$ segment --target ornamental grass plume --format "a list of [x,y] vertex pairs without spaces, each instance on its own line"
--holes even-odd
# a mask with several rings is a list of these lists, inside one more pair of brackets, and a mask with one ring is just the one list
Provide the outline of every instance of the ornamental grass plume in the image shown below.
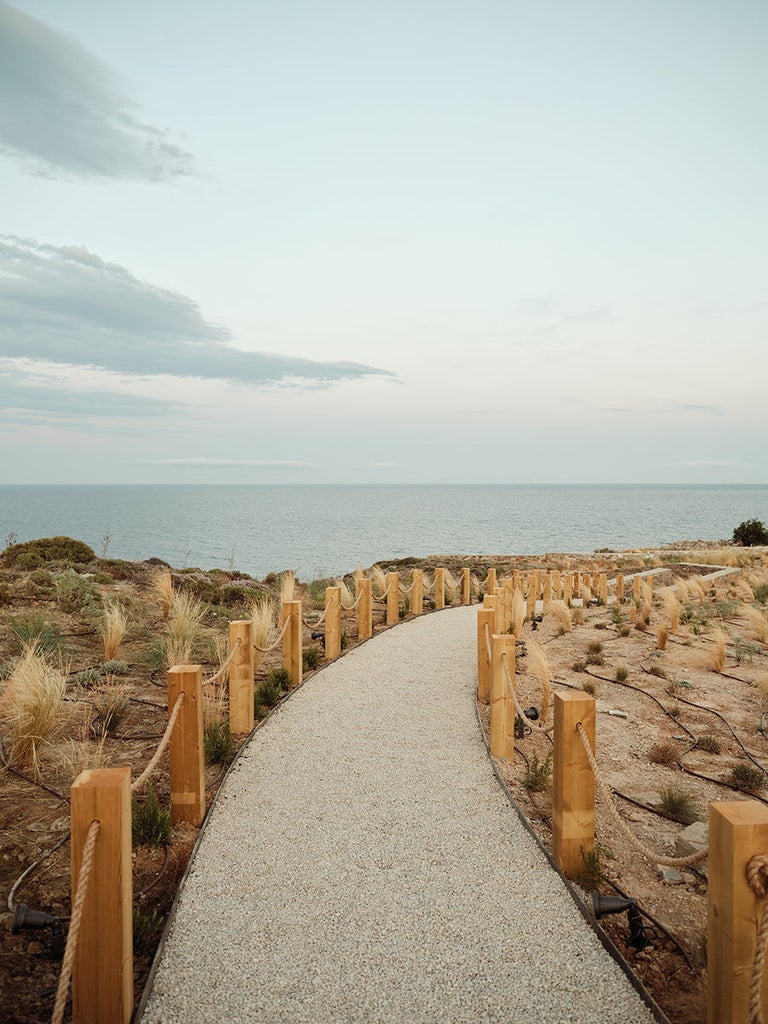
[[165,641],[165,651],[166,661],[169,667],[191,663],[196,649],[204,634],[202,623],[205,613],[204,605],[192,595],[184,592],[174,592]]
[[444,571],[444,580],[445,590],[450,594],[452,599],[454,599],[459,586],[459,582],[455,576],[446,568]]
[[663,623],[657,627],[656,631],[657,649],[660,651],[665,651],[669,635],[669,627],[664,623]]
[[22,653],[12,670],[0,698],[0,714],[5,721],[9,732],[10,742],[7,759],[10,764],[23,768],[30,768],[38,775],[41,751],[56,727],[66,687],[67,673],[63,667],[54,665],[32,645],[23,647]]
[[334,582],[340,589],[340,602],[343,609],[347,611],[352,610],[355,604],[355,598],[345,580],[341,578],[336,578]]
[[666,615],[669,621],[669,633],[675,633],[679,629],[682,606],[677,596],[673,587],[666,587],[661,590],[660,595],[663,613]]
[[281,605],[295,600],[296,583],[295,572],[292,570],[287,570],[280,575],[280,601]]
[[157,567],[152,570],[149,577],[149,581],[150,589],[160,601],[162,610],[163,619],[167,621],[173,600],[174,594],[173,583],[170,570],[166,567]]
[[684,603],[690,599],[691,595],[687,580],[681,577],[675,577],[673,581],[673,588],[679,600]]
[[633,590],[633,601],[639,615],[647,624],[650,620],[652,609],[652,590],[645,580],[638,576],[634,579]]
[[582,602],[582,607],[588,607],[592,600],[593,595],[590,587],[586,582],[581,582],[580,595]]
[[749,605],[745,605],[741,610],[741,614],[746,620],[756,639],[764,644],[768,643],[768,619],[764,613],[759,609]]
[[267,648],[270,636],[277,624],[277,611],[274,601],[268,597],[262,597],[252,603],[250,609],[250,615],[253,627],[253,641],[255,646],[254,655],[254,670],[258,669],[264,656],[264,651],[257,648]]
[[540,717],[542,722],[547,720],[551,697],[551,688],[552,670],[547,658],[539,644],[532,637],[526,640],[527,658],[527,670],[538,679],[542,689],[542,704]]
[[125,612],[122,606],[116,602],[105,601],[100,629],[104,650],[104,661],[110,661],[116,658],[127,630],[127,620]]
[[735,584],[735,590],[742,600],[751,605],[755,600],[755,594],[746,579],[738,578]]
[[552,614],[558,624],[560,634],[571,633],[573,626],[571,612],[563,600],[553,600],[548,606],[547,611]]
[[726,650],[728,639],[728,634],[725,628],[721,626],[716,626],[711,631],[710,638],[714,644],[714,648],[706,653],[706,665],[714,672],[720,673],[725,669],[726,663]]
[[383,599],[386,593],[387,587],[386,575],[379,565],[376,564],[371,567],[369,574],[372,582],[372,587],[374,595],[378,599]]

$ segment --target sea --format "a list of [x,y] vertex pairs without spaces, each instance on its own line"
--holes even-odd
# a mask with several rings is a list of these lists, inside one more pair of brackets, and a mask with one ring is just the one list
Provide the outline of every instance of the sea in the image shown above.
[[0,545],[62,534],[87,542],[98,555],[133,561],[157,556],[175,567],[228,568],[258,577],[292,568],[303,581],[325,578],[393,559],[451,554],[542,554],[548,552],[590,553],[601,547],[618,550],[702,539],[730,539],[735,526],[747,519],[768,520],[768,486],[558,485],[333,486],[313,485],[50,485],[0,485]]

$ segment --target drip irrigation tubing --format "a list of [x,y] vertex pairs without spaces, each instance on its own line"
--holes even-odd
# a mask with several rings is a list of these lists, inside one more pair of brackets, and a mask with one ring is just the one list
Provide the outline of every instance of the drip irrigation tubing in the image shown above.
[[586,674],[603,681],[624,687],[639,693],[651,700],[661,708],[665,715],[673,720],[691,739],[696,740],[696,736],[685,724],[681,722],[665,707],[663,703],[654,696],[641,688],[636,687],[631,684],[614,679],[591,672],[587,669]]
[[6,759],[2,745],[2,741],[0,739],[0,761],[5,769],[16,776],[29,784],[34,785],[55,796],[62,801],[69,804],[69,797],[54,789],[34,778],[31,778],[10,764]]
[[139,900],[149,892],[160,880],[163,876],[167,868],[169,861],[169,846],[166,844],[163,845],[164,857],[164,862],[155,878],[143,889],[135,895],[134,900]]

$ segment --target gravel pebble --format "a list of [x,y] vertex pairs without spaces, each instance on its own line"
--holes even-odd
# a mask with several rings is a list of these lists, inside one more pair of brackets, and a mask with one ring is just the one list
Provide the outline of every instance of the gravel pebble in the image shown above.
[[531,1024],[646,1024],[655,1018],[584,921],[561,882],[510,807],[493,774],[475,718],[476,608],[458,608],[407,622],[374,638],[315,675],[255,734],[220,796],[188,878],[142,1020],[143,1024],[198,1024],[231,1021],[277,1024],[381,1024],[385,1022],[498,1022],[516,1017]]

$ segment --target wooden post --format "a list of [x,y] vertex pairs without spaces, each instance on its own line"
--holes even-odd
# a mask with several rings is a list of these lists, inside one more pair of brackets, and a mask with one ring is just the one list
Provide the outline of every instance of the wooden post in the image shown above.
[[533,619],[535,613],[537,597],[537,593],[535,583],[535,575],[529,575],[528,582],[528,589],[526,597],[526,616],[529,621]]
[[423,611],[423,570],[414,569],[412,573],[411,615],[421,615]]
[[498,599],[499,620],[496,632],[501,633],[507,632],[511,627],[513,620],[513,591],[511,585],[511,578],[504,577],[500,580],[500,584],[496,590],[496,595]]
[[[768,807],[755,801],[726,801],[709,804],[708,915],[708,933],[707,937],[708,985],[707,1024],[742,1024],[750,1019],[748,1010],[751,971],[761,907],[746,879],[745,872],[751,856],[768,852]],[[764,974],[761,1000],[763,1020],[768,1013],[768,978]]]
[[386,575],[387,598],[386,607],[386,625],[391,626],[399,623],[399,602],[400,598],[399,585],[399,574],[396,572],[391,572]]
[[184,698],[169,742],[171,815],[173,824],[188,822],[198,826],[202,823],[205,812],[204,750],[203,727],[202,670],[200,665],[183,665],[170,668],[167,678],[169,716],[180,693],[184,692]]
[[597,571],[593,571],[591,578],[590,589],[596,594],[598,593],[599,589],[600,573]]
[[478,609],[478,700],[487,704],[490,698],[490,661],[488,657],[488,646],[491,642],[490,638],[494,633],[495,621],[495,612],[492,608],[483,607]]
[[254,723],[254,633],[252,620],[237,620],[229,623],[229,648],[231,652],[238,645],[229,669],[229,717],[230,729],[233,734],[248,734],[252,731]]
[[533,574],[536,600],[538,600],[541,593],[541,571],[536,569]]
[[581,588],[582,584],[581,573],[575,570],[572,574],[572,588],[573,586],[572,596],[576,598],[581,598]]
[[507,670],[514,681],[515,663],[515,636],[507,634],[494,634],[491,641],[492,653],[490,687],[491,715],[489,745],[493,756],[499,758],[506,758],[511,761],[514,756],[514,739],[515,711],[514,700],[509,692],[502,655],[506,654]]
[[461,602],[463,605],[467,605],[471,604],[471,571],[469,567],[463,567],[461,570]]
[[543,584],[543,602],[545,609],[552,599],[552,578],[550,574],[548,574],[544,577]]
[[496,633],[500,632],[498,627],[500,614],[499,607],[499,598],[494,594],[486,594],[483,599],[483,607],[486,609],[492,610],[494,615],[494,624],[492,632]]
[[363,640],[371,637],[373,632],[372,617],[372,584],[370,578],[362,577],[358,582],[360,597],[357,612],[357,624],[358,640]]
[[295,688],[301,684],[303,676],[302,641],[302,605],[300,601],[290,601],[282,604],[279,622],[281,630],[287,619],[289,624],[283,637],[283,665],[289,674],[289,688]]
[[617,603],[622,603],[624,600],[624,576],[620,574],[617,574],[616,579],[616,599]]
[[552,582],[552,597],[554,601],[560,599],[561,593],[561,580],[560,573],[556,570],[552,570],[550,574]]
[[339,657],[341,653],[341,636],[342,632],[341,619],[341,588],[337,586],[331,586],[325,588],[325,656],[328,661]]
[[563,583],[563,600],[567,606],[571,606],[573,593],[572,594],[573,582],[573,578],[570,573],[565,575]]
[[553,856],[563,872],[572,879],[584,870],[585,865],[582,853],[587,854],[594,850],[595,796],[595,784],[594,775],[576,727],[578,722],[582,724],[593,751],[595,747],[596,700],[590,695],[573,691],[554,693],[554,723],[553,802],[552,820],[553,826]]
[[485,593],[493,594],[497,586],[497,574],[496,569],[492,567],[488,571],[486,589]]
[[598,597],[603,605],[607,605],[608,598],[607,587],[607,573],[600,573],[598,580]]
[[436,610],[440,610],[445,608],[445,569],[441,567],[435,568],[434,579],[434,601]]
[[79,884],[83,849],[91,822],[97,819],[100,823],[83,911],[72,976],[73,1024],[128,1024],[133,1012],[132,889],[130,767],[86,770],[78,776],[71,788],[71,885],[73,900]]

